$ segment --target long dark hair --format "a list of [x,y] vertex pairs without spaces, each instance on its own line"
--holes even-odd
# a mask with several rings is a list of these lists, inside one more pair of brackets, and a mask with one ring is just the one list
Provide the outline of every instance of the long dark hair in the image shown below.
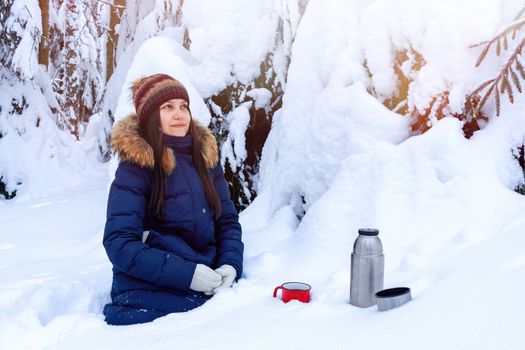
[[[160,114],[158,108],[151,116],[144,121],[140,121],[140,127],[141,135],[153,149],[154,165],[152,177],[151,190],[148,205],[148,209],[158,221],[162,217],[164,203],[165,183],[166,174],[162,166],[162,161],[166,148],[164,145],[160,122]],[[219,218],[221,211],[221,205],[213,181],[210,171],[206,166],[202,153],[202,141],[196,125],[191,117],[190,121],[189,132],[192,137],[192,141],[191,152],[194,164],[204,189],[207,200],[214,212],[215,218]]]

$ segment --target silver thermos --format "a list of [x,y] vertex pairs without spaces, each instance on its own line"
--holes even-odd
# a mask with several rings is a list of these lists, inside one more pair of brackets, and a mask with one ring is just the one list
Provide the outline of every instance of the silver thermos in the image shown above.
[[377,229],[359,229],[359,235],[354,243],[353,250],[351,257],[350,304],[359,307],[365,308],[376,304],[375,293],[383,289],[384,273],[384,258],[382,244],[378,236],[379,232]]

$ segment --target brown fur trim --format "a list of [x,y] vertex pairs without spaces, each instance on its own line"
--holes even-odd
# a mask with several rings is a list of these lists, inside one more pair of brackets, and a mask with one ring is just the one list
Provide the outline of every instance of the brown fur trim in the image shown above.
[[[119,156],[122,161],[129,161],[143,167],[153,169],[154,163],[153,148],[139,135],[139,120],[136,113],[128,116],[116,123],[113,129],[111,137],[111,147]],[[192,121],[196,124],[202,146],[201,153],[208,169],[212,169],[218,164],[218,148],[215,138],[209,129],[194,120]],[[175,168],[176,164],[176,160],[172,150],[166,147],[162,159],[162,165],[163,169],[167,174],[171,174]]]
[[170,175],[174,170],[176,166],[176,159],[172,149],[168,148],[164,148],[164,150],[162,158],[162,165],[164,172],[168,175]]
[[205,164],[208,169],[213,169],[217,164],[219,159],[218,148],[216,140],[214,136],[208,128],[197,122],[194,120],[192,121],[196,124],[196,128],[198,131],[202,146],[201,153]]

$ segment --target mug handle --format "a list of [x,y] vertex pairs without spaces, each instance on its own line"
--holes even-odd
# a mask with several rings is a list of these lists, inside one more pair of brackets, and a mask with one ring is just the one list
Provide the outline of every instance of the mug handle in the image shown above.
[[282,291],[283,287],[281,286],[277,286],[279,287],[276,287],[273,294],[274,299],[277,295],[278,290],[281,289]]

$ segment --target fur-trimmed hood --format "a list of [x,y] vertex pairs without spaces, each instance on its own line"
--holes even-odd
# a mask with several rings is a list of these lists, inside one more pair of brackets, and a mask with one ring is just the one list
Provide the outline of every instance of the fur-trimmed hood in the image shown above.
[[[153,169],[154,165],[154,160],[153,149],[139,133],[139,120],[136,114],[131,114],[115,124],[111,136],[111,147],[119,156],[121,160],[128,161],[147,168]],[[197,136],[201,141],[202,146],[201,153],[207,168],[210,169],[214,168],[218,162],[218,149],[215,137],[208,129],[193,119],[192,122],[196,124],[198,132]],[[171,174],[175,168],[176,162],[174,154],[171,149],[166,147],[162,159],[162,166],[166,174]]]

